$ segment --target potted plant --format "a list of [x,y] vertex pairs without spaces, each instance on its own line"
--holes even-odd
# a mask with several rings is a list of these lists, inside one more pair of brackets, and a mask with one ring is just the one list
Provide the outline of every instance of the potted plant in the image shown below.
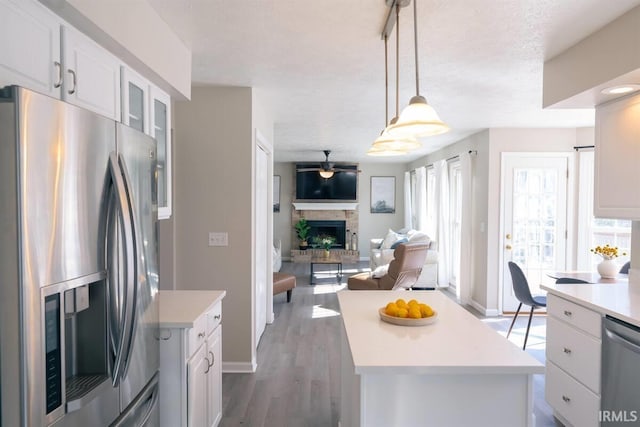
[[296,232],[298,237],[300,240],[299,250],[306,250],[308,246],[308,242],[307,241],[309,232],[311,228],[308,224],[307,219],[301,218],[295,225]]
[[313,238],[314,245],[318,246],[324,249],[324,256],[328,258],[330,254],[330,250],[333,245],[334,244],[336,239],[331,236],[323,235],[321,236],[317,236]]

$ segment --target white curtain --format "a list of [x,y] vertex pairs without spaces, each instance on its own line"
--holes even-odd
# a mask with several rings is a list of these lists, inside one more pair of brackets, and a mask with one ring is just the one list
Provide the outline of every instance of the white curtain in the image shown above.
[[461,204],[462,208],[461,217],[460,268],[459,279],[457,285],[457,298],[462,304],[466,304],[471,300],[472,296],[473,275],[472,254],[473,241],[472,240],[473,193],[473,172],[475,152],[470,153],[465,153],[460,156],[461,175],[462,183],[462,197]]
[[438,246],[438,287],[449,287],[449,267],[450,263],[449,244],[450,240],[449,233],[450,222],[449,211],[449,195],[448,172],[447,164],[446,160],[440,160],[434,164],[436,179],[436,198],[438,206],[437,216],[438,220],[437,242]]
[[416,221],[415,228],[422,231],[426,231],[427,223],[426,198],[427,197],[426,190],[426,167],[420,167],[416,169],[416,194],[415,201]]
[[408,171],[404,173],[404,220],[405,228],[413,228],[412,214],[411,191],[411,172]]

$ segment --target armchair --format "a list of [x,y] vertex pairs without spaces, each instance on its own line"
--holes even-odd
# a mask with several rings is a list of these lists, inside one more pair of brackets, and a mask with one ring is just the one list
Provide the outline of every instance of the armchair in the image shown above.
[[348,280],[348,289],[353,290],[388,290],[407,289],[413,287],[422,269],[427,252],[427,245],[424,243],[404,243],[398,245],[394,250],[394,258],[389,264],[386,272],[381,277],[377,277],[372,273],[366,272],[353,275]]
[[425,263],[414,287],[437,287],[437,281],[438,259],[437,243],[429,238],[426,234],[416,230],[409,230],[405,233],[397,233],[390,230],[385,238],[375,238],[370,240],[370,265],[371,271],[375,271],[379,267],[389,264],[394,258],[394,250],[397,245],[404,242],[413,243],[421,242],[426,243],[428,248]]

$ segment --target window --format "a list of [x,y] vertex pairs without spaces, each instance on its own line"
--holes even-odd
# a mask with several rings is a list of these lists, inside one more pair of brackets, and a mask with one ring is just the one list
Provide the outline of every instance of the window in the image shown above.
[[427,168],[426,176],[427,174],[426,185],[426,210],[427,226],[425,230],[424,230],[430,237],[435,239],[437,235],[437,231],[436,188],[436,175],[434,166],[431,166]]
[[417,205],[417,175],[415,170],[410,171],[410,183],[411,205],[411,226],[416,227],[418,219],[418,211],[419,207]]
[[448,163],[449,175],[449,233],[451,241],[449,248],[450,252],[449,279],[451,290],[455,290],[458,280],[460,269],[461,241],[462,194],[462,174],[460,161],[456,160]]

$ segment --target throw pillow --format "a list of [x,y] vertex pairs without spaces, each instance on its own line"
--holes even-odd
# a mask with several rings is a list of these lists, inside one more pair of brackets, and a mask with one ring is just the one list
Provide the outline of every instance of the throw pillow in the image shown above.
[[380,247],[380,249],[390,249],[391,247],[399,238],[398,234],[393,231],[390,228],[387,235],[384,239]]
[[380,278],[388,273],[389,264],[388,264],[377,267],[373,272],[372,270],[371,276],[374,278]]
[[408,239],[405,237],[401,237],[403,238],[399,238],[395,243],[394,242],[390,248],[391,249],[396,249],[397,246],[404,243],[408,243]]
[[416,231],[410,235],[408,241],[411,243],[416,243],[423,242],[429,244],[431,240],[428,235],[422,232],[418,231]]

